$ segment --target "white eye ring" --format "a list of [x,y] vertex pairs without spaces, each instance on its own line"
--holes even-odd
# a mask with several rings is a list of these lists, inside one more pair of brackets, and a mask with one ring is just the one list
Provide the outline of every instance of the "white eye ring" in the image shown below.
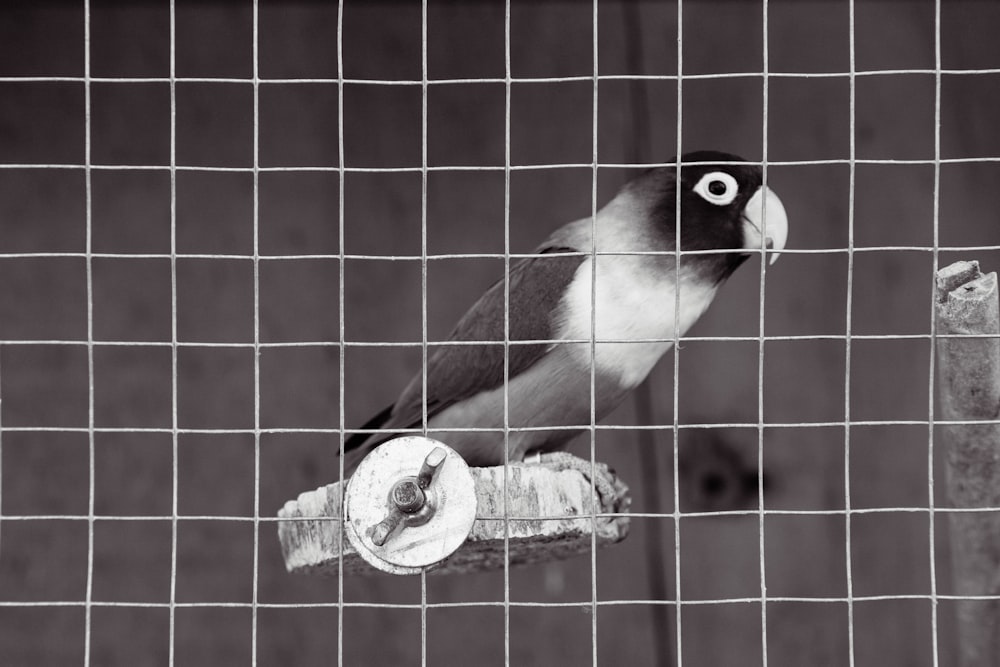
[[736,198],[738,191],[738,185],[736,179],[728,173],[720,171],[714,171],[703,175],[693,189],[699,195],[709,203],[720,206],[728,205]]

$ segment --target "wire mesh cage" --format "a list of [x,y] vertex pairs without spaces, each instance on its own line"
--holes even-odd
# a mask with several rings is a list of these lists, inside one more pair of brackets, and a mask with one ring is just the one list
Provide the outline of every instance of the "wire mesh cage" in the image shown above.
[[[811,1],[615,2],[126,2],[4,3],[0,15],[0,623],[1,664],[633,664],[638,665],[957,664],[959,594],[952,581],[939,406],[935,399],[934,272],[957,259],[977,259],[987,271],[999,266],[1000,138],[994,120],[1000,107],[1000,6],[986,2]],[[724,149],[760,166],[787,208],[791,231],[780,262],[769,267],[754,255],[720,290],[713,305],[656,367],[636,395],[573,442],[573,454],[609,464],[632,488],[631,535],[621,544],[564,561],[453,576],[304,577],[287,574],[277,538],[277,509],[297,494],[341,479],[340,443],[400,391],[475,299],[558,225],[595,214],[632,176],[699,149]],[[999,592],[985,589],[974,596],[990,614]]]

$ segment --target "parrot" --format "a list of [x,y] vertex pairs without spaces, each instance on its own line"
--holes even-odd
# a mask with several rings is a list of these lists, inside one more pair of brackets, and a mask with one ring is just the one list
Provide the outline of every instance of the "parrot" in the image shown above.
[[459,320],[445,343],[428,343],[426,367],[412,378],[394,403],[380,412],[344,441],[344,476],[349,475],[372,448],[402,432],[420,430],[454,448],[470,466],[494,466],[564,449],[572,439],[609,414],[645,379],[656,363],[708,308],[720,287],[752,253],[768,254],[772,265],[787,241],[788,221],[782,201],[763,181],[762,168],[730,153],[697,150],[669,160],[674,165],[649,168],[625,184],[596,214],[560,226],[531,254],[510,263],[507,276],[494,283]]

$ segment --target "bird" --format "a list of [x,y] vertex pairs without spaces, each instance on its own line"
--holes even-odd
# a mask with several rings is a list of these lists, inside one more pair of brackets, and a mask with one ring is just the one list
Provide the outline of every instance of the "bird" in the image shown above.
[[697,150],[648,169],[626,183],[596,214],[560,226],[532,253],[510,263],[507,275],[492,285],[459,320],[445,342],[427,345],[426,372],[418,371],[396,400],[343,441],[345,478],[376,445],[414,428],[451,446],[472,466],[492,466],[523,461],[527,456],[563,450],[572,439],[614,410],[647,376],[658,360],[705,312],[722,284],[754,253],[768,255],[772,265],[787,241],[788,221],[782,201],[763,181],[762,168],[731,153]]

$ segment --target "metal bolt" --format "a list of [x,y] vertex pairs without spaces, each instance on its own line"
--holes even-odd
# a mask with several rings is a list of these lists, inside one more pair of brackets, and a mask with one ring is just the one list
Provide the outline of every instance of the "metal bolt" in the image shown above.
[[392,487],[389,494],[390,510],[387,516],[380,522],[368,529],[373,545],[383,547],[389,537],[400,525],[407,526],[421,525],[430,519],[435,509],[425,492],[431,485],[437,473],[447,457],[447,450],[436,446],[425,458],[416,477],[405,477],[397,481]]
[[398,481],[392,488],[390,496],[397,509],[405,514],[413,514],[420,511],[424,506],[426,502],[426,496],[417,479],[411,478],[405,478]]

